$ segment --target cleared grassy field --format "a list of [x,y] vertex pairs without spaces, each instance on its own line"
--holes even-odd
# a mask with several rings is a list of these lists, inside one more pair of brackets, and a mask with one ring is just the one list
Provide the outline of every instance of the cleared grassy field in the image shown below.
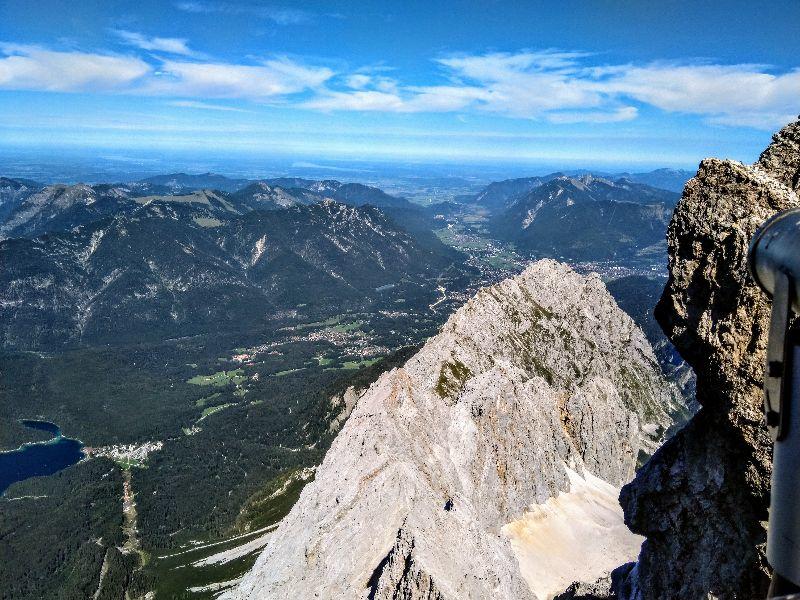
[[378,358],[366,359],[359,361],[346,361],[342,363],[341,369],[348,370],[356,370],[363,367],[367,367],[379,361],[382,357],[376,357]]
[[326,327],[335,325],[339,323],[346,315],[337,315],[331,318],[321,321],[306,323],[295,326],[294,329],[299,330],[313,328]]
[[235,403],[227,403],[219,405],[205,408],[202,412],[199,421],[200,421],[213,414],[220,411],[235,405]]
[[294,327],[295,330],[302,330],[314,328],[329,328],[335,331],[344,333],[352,331],[358,328],[362,325],[362,321],[355,321],[343,322],[348,315],[344,314],[340,315],[337,315],[326,320],[300,324]]
[[201,408],[205,406],[221,396],[220,392],[215,392],[215,393],[205,397],[199,399],[195,401],[195,407]]
[[300,367],[302,368],[298,368],[280,371],[275,373],[274,376],[277,377],[281,377],[294,373],[304,370],[304,368]]
[[242,369],[236,369],[229,371],[219,371],[210,375],[198,375],[187,380],[187,383],[194,385],[224,387],[230,384],[238,385],[247,380]]
[[352,322],[335,325],[331,329],[338,332],[345,333],[355,330],[361,327],[362,322],[358,321],[352,321]]

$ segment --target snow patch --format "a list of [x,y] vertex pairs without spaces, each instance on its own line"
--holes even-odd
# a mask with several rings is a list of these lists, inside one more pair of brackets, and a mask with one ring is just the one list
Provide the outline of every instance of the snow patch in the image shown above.
[[618,501],[619,489],[586,471],[583,477],[565,465],[571,491],[561,493],[541,504],[534,505],[518,519],[504,526],[501,532],[509,538],[523,577],[539,600],[550,600],[557,594],[563,592],[573,581],[593,582],[622,564],[636,560],[644,538],[631,532],[624,524],[623,511]]

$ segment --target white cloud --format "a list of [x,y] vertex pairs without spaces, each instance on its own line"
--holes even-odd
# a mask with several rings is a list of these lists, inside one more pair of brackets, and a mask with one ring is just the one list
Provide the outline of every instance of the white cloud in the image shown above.
[[[452,112],[472,109],[498,113],[515,117],[538,118],[552,111],[571,109],[603,108],[603,95],[585,82],[570,75],[575,69],[576,61],[584,55],[575,53],[539,52],[541,53],[491,54],[479,56],[465,56],[441,59],[436,62],[447,68],[450,84],[427,86],[400,86],[395,80],[391,80],[392,88],[382,95],[376,81],[359,79],[359,91],[332,93],[309,102],[304,106],[326,110],[382,110],[398,112]],[[376,90],[363,90],[367,85],[373,86]],[[578,118],[575,112],[571,118]]]
[[190,100],[177,100],[168,102],[169,105],[174,107],[207,110],[226,112],[241,112],[239,113],[253,112],[245,109],[230,106]]
[[607,84],[608,92],[622,94],[666,111],[706,115],[714,122],[722,124],[740,124],[768,128],[784,124],[800,111],[800,69],[776,75],[757,65],[672,65],[654,64],[643,67],[630,67],[610,79]]
[[113,30],[113,32],[123,40],[127,44],[148,51],[153,51],[186,56],[192,56],[196,54],[188,47],[186,39],[180,38],[147,37],[140,33],[123,30]]
[[375,87],[377,89],[384,92],[388,92],[397,93],[398,87],[398,82],[394,79],[387,77],[374,77],[373,80],[373,84]]
[[354,89],[361,89],[365,87],[371,83],[372,79],[370,76],[360,73],[356,73],[345,78],[345,86]]
[[371,73],[369,69],[360,69],[355,73],[347,75],[343,78],[343,85],[348,88],[356,90],[364,89],[368,87],[386,93],[397,94],[399,88],[397,80],[387,76]]
[[34,46],[0,44],[0,76],[0,89],[70,92],[107,93],[113,92],[141,95],[163,95],[181,98],[225,98],[261,101],[299,93],[319,88],[335,74],[327,67],[308,66],[286,58],[275,58],[256,65],[246,65],[170,59],[161,59],[156,62],[157,68],[140,58],[107,54],[53,51]]
[[143,50],[173,55],[169,58],[153,54],[146,59],[118,54],[51,50],[37,46],[0,44],[0,89],[152,95],[167,96],[184,103],[176,106],[214,110],[236,110],[228,105],[201,103],[213,99],[284,102],[290,106],[319,111],[362,111],[404,113],[440,112],[467,113],[490,113],[512,118],[536,119],[558,124],[622,122],[632,120],[647,108],[668,112],[696,115],[713,124],[771,129],[790,121],[800,110],[800,68],[779,73],[761,65],[742,64],[736,65],[655,63],[596,65],[596,57],[582,53],[549,51],[450,56],[433,61],[440,66],[439,82],[424,85],[387,76],[388,66],[368,67],[344,73],[282,57],[253,64],[217,63],[193,52],[184,38],[153,38],[129,31],[115,31],[126,42]]
[[552,112],[547,115],[547,119],[553,123],[578,123],[582,122],[597,123],[607,123],[620,122],[632,120],[638,116],[638,109],[633,106],[623,106],[613,110],[573,112],[566,111]]
[[450,112],[464,109],[478,99],[486,98],[487,92],[480,88],[445,86],[422,88],[409,88],[413,93],[404,95],[395,91],[385,92],[377,89],[342,92],[326,91],[308,101],[302,103],[302,107],[326,111],[364,111],[412,113],[423,112]]
[[405,101],[395,94],[372,90],[363,90],[348,92],[328,92],[302,104],[306,108],[327,111],[343,110],[354,111],[403,112],[407,112]]
[[484,110],[522,118],[540,118],[550,111],[573,109],[597,109],[604,105],[603,93],[595,87],[592,82],[579,75],[577,62],[584,54],[545,51],[536,53],[528,52],[513,54],[498,53],[483,55],[442,59],[437,62],[451,69],[451,76],[463,80],[471,81],[490,93],[479,107]]
[[705,120],[710,124],[715,125],[738,127],[748,127],[758,129],[773,130],[797,119],[800,108],[793,112],[779,113],[761,113],[739,114],[725,114],[709,117]]
[[512,75],[522,73],[563,71],[572,72],[578,64],[580,59],[591,55],[585,53],[573,52],[563,52],[546,50],[538,52],[500,53],[491,53],[480,55],[465,55],[439,59],[437,62],[468,78],[486,81],[499,81],[507,78]]
[[334,75],[333,71],[324,67],[309,67],[287,59],[274,59],[257,66],[202,62],[163,61],[156,77],[152,78],[147,89],[148,92],[157,94],[206,98],[235,98],[255,100],[263,100],[297,93],[319,87]]
[[489,112],[516,118],[545,119],[553,123],[611,123],[635,119],[639,113],[637,103],[664,111],[700,115],[710,123],[770,129],[788,122],[800,111],[800,69],[777,75],[760,65],[729,65],[652,63],[643,65],[587,65],[588,53],[548,51],[537,52],[494,53],[443,58],[435,61],[444,68],[449,84],[424,86],[402,85],[393,79],[391,90],[380,90],[374,80],[361,77],[350,82],[355,91],[330,91],[305,103],[305,107],[326,110],[380,110],[390,112],[447,112],[474,111]]
[[406,103],[406,110],[413,112],[447,112],[463,110],[474,104],[493,102],[496,92],[488,88],[477,86],[428,86],[411,88],[412,95]]
[[302,9],[270,6],[244,5],[221,1],[186,0],[175,3],[175,7],[185,12],[200,14],[211,14],[215,13],[236,15],[245,14],[272,21],[277,24],[282,25],[300,24],[310,21],[312,17],[311,13]]
[[33,46],[6,44],[0,44],[0,50],[5,56],[0,59],[0,89],[29,90],[59,92],[106,92],[125,89],[151,72],[151,67],[139,58],[78,52],[56,52]]

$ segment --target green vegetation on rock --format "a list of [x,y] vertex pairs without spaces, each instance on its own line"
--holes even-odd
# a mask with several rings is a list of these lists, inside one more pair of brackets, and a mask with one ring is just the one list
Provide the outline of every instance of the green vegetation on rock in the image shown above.
[[465,382],[473,375],[470,369],[461,362],[456,359],[451,362],[445,362],[441,368],[439,378],[435,387],[435,391],[440,397],[452,399],[456,397],[461,390]]

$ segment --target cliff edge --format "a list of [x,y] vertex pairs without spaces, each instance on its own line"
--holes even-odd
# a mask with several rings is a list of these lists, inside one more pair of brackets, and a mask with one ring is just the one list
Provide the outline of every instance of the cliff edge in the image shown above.
[[695,177],[688,182],[668,229],[669,280],[655,312],[660,325],[697,376],[697,400],[702,407],[687,426],[660,448],[629,485],[623,488],[620,499],[630,529],[647,537],[639,558],[619,593],[621,598],[640,600],[683,598],[764,598],[768,584],[767,564],[764,556],[772,449],[762,417],[762,380],[771,304],[749,276],[746,265],[748,245],[759,224],[777,211],[800,204],[800,120],[783,127],[753,166],[728,160],[704,159]]

